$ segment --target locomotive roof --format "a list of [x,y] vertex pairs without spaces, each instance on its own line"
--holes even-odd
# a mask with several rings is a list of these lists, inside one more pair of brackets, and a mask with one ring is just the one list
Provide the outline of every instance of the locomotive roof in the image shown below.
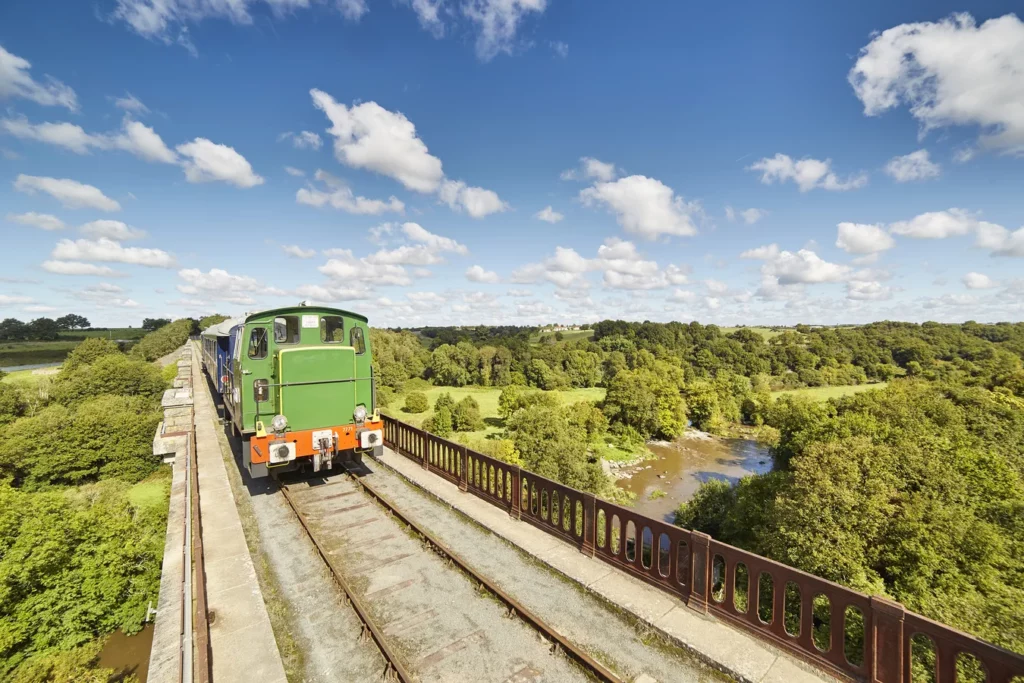
[[[346,317],[354,318],[367,324],[368,320],[365,316],[359,314],[341,309],[323,306],[300,306],[285,307],[247,314],[244,318],[244,322],[249,322],[257,318],[267,317],[273,315],[278,315],[290,313],[298,313],[314,311],[333,313]],[[242,324],[240,320],[235,324]]]

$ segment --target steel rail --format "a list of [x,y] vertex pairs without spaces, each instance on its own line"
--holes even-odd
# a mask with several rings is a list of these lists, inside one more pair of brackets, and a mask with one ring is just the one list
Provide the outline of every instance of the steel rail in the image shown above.
[[304,530],[316,549],[318,554],[327,566],[335,582],[345,594],[348,601],[364,626],[365,632],[369,632],[385,660],[386,666],[384,673],[384,680],[392,672],[396,675],[401,683],[414,683],[415,679],[405,668],[381,631],[373,621],[367,610],[343,576],[341,572],[337,569],[324,548],[309,526],[305,517],[293,499],[286,484],[281,484],[280,488],[285,499],[297,517]]
[[554,643],[554,652],[562,651],[599,680],[608,683],[623,683],[622,679],[573,643],[562,636],[535,613],[476,570],[463,558],[434,535],[406,516],[392,503],[371,485],[350,470],[346,469],[348,476],[396,518],[425,540],[437,552],[448,559],[467,575],[509,607],[512,615],[516,615]]

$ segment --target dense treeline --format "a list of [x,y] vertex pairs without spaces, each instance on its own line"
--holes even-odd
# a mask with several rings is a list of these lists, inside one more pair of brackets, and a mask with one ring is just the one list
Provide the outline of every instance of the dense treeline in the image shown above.
[[885,322],[850,328],[810,328],[802,325],[769,338],[754,330],[741,328],[727,334],[714,325],[607,321],[595,324],[593,339],[559,342],[550,336],[542,344],[528,344],[528,329],[500,328],[492,335],[483,328],[428,328],[429,338],[412,331],[374,330],[374,371],[381,386],[398,391],[408,379],[421,378],[440,386],[529,386],[544,390],[600,386],[609,389],[604,408],[614,431],[633,438],[676,437],[689,421],[703,430],[718,431],[735,422],[763,423],[772,390],[858,384],[911,376],[989,388],[1024,397],[1024,324],[983,325],[971,322],[960,325],[891,323]]
[[[599,492],[608,490],[595,466],[594,434],[608,432],[625,444],[678,436],[689,425],[715,432],[742,423],[758,426],[759,437],[771,445],[776,468],[768,474],[742,479],[737,485],[711,480],[677,514],[678,523],[842,584],[902,601],[907,607],[1022,653],[1024,646],[1024,324],[918,324],[882,322],[856,327],[824,328],[798,327],[770,335],[744,328],[726,333],[714,325],[607,321],[595,324],[592,339],[559,341],[550,335],[531,345],[524,330],[508,346],[495,342],[503,336],[474,330],[432,331],[429,340],[411,331],[374,331],[376,375],[387,392],[412,384],[501,386],[505,432],[492,449],[511,443],[502,456],[571,485]],[[773,401],[772,390],[867,383],[889,382],[884,388],[822,403],[787,395]],[[543,390],[593,386],[608,389],[603,403],[566,406],[545,399]]]
[[[147,480],[160,465],[152,456],[152,438],[160,418],[159,399],[168,382],[159,368],[137,356],[123,354],[115,343],[101,338],[89,338],[74,348],[55,377],[41,377],[39,384],[0,384],[0,679],[31,683],[46,681],[106,681],[112,672],[92,669],[101,636],[120,628],[130,634],[140,629],[149,603],[158,594],[166,513],[166,479]],[[148,490],[165,493],[140,497],[133,485],[144,480]]]

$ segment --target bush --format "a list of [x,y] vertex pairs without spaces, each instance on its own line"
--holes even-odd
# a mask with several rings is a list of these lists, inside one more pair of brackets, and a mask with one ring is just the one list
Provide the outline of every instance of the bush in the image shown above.
[[450,414],[455,409],[456,403],[449,392],[442,392],[435,402],[434,407],[435,414],[443,408],[447,408]]
[[439,437],[447,438],[453,433],[452,414],[449,408],[443,406],[435,412],[433,416],[423,424],[423,428]]
[[117,344],[112,341],[98,337],[90,337],[78,344],[65,359],[62,370],[74,370],[83,365],[92,364],[101,357],[120,354],[120,350]]
[[130,482],[139,481],[156,469],[160,462],[152,456],[152,439],[162,415],[147,397],[101,396],[78,403],[73,406],[53,405],[33,416],[20,418],[5,428],[4,438],[0,440],[0,480],[7,479],[26,489],[37,489],[52,485],[77,485],[94,481],[102,477],[114,477]]
[[456,404],[452,417],[452,426],[455,431],[464,432],[475,431],[483,428],[484,424],[480,413],[479,404],[470,396],[468,396]]
[[28,406],[21,392],[17,387],[7,384],[0,384],[0,427],[10,423],[25,414]]
[[172,387],[175,379],[177,379],[178,371],[177,363],[170,363],[162,368],[161,375],[165,382],[167,387]]
[[402,389],[405,391],[425,391],[431,389],[433,385],[426,380],[418,377],[407,379],[402,385]]
[[402,410],[408,413],[422,413],[429,409],[429,402],[426,394],[416,391],[407,395]]
[[132,349],[132,354],[143,358],[148,361],[156,360],[183,346],[187,341],[195,323],[192,319],[184,318],[159,328],[143,337]]
[[166,385],[160,369],[148,362],[132,359],[122,354],[103,356],[90,365],[83,365],[72,371],[62,370],[56,378],[51,391],[51,398],[56,402],[67,405],[96,396],[107,395],[139,396],[151,401],[161,396]]
[[383,386],[379,386],[376,391],[376,400],[378,408],[386,408],[393,402],[396,396],[394,390],[389,387]]

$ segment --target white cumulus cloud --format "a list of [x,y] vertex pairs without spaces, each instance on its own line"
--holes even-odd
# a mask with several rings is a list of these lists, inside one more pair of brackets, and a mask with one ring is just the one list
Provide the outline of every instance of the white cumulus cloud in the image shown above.
[[153,248],[125,247],[118,242],[105,238],[98,239],[60,240],[51,254],[52,259],[67,261],[98,262],[113,262],[161,268],[172,268],[177,263],[172,255],[162,250]]
[[976,228],[978,220],[964,209],[952,208],[945,211],[929,212],[921,214],[909,220],[895,222],[889,225],[890,232],[898,235],[921,239],[943,239],[951,236],[966,235]]
[[8,222],[18,223],[24,225],[30,226],[49,231],[61,230],[66,227],[65,223],[57,217],[49,214],[43,214],[35,212],[27,212],[22,214],[7,214],[5,218]]
[[686,202],[669,187],[656,179],[638,175],[633,175],[609,182],[597,182],[592,187],[582,190],[579,195],[582,202],[587,206],[603,205],[616,214],[617,221],[626,231],[648,239],[655,239],[662,235],[690,236],[698,233],[692,217],[703,214],[698,202]]
[[557,223],[564,219],[564,215],[559,212],[554,210],[553,207],[549,205],[536,213],[534,217],[539,220],[547,222],[552,224]]
[[318,207],[327,206],[353,214],[360,215],[377,215],[387,212],[404,213],[405,204],[392,195],[387,201],[356,196],[352,189],[343,181],[322,170],[318,169],[314,175],[315,180],[322,182],[326,189],[320,189],[311,183],[305,188],[300,188],[295,195],[297,203]]
[[73,209],[84,208],[90,208],[102,211],[119,211],[121,207],[119,203],[103,194],[98,188],[69,179],[60,179],[49,177],[31,176],[23,174],[19,174],[14,182],[14,189],[29,194],[43,192],[58,200],[64,207]]
[[48,272],[62,275],[85,276],[103,276],[108,277],[121,275],[109,267],[89,263],[70,261],[58,261],[48,260],[43,262],[41,267]]
[[941,170],[940,166],[930,160],[929,153],[925,148],[906,155],[894,157],[886,164],[885,172],[899,182],[906,182],[939,177]]
[[979,27],[969,13],[959,13],[937,22],[921,22],[901,24],[878,34],[863,48],[848,78],[867,115],[873,116],[902,105],[920,122],[924,131],[947,126],[971,125],[981,127],[980,143],[984,146],[1014,153],[1024,153],[1024,80],[1019,67],[1024,61],[1024,22],[1012,14],[987,20]]
[[288,255],[296,258],[307,259],[315,257],[317,253],[315,249],[305,249],[297,245],[286,245],[281,248]]
[[474,265],[466,270],[465,275],[468,280],[472,282],[483,283],[496,283],[501,280],[496,272],[485,270],[481,265]]
[[91,238],[105,238],[117,241],[127,241],[144,238],[147,232],[128,225],[121,221],[102,219],[89,222],[84,224],[79,227],[79,231]]
[[822,189],[836,191],[846,191],[860,188],[867,184],[867,175],[862,173],[849,176],[845,179],[841,179],[831,170],[831,159],[820,160],[807,157],[795,161],[787,154],[777,153],[774,157],[761,159],[747,168],[746,170],[761,171],[761,183],[768,184],[779,182],[793,181],[802,193],[815,189]]
[[579,161],[579,167],[563,171],[560,175],[561,180],[594,180],[604,182],[608,182],[614,179],[618,172],[614,164],[602,161],[592,157],[581,157]]
[[488,215],[508,210],[509,205],[505,202],[493,191],[478,187],[467,186],[463,181],[444,180],[438,191],[439,199],[454,210],[459,211],[465,210],[467,214],[474,218],[482,218]]
[[392,112],[373,102],[366,102],[348,107],[322,91],[313,88],[310,92],[315,106],[324,112],[333,125],[328,131],[334,138],[334,152],[339,161],[353,168],[370,170],[395,179],[411,190],[423,193],[432,193],[438,189],[444,176],[440,159],[430,154],[426,144],[417,136],[414,124],[400,112]]
[[249,188],[263,184],[264,179],[254,173],[250,163],[230,146],[214,143],[205,138],[196,138],[191,142],[176,146],[177,152],[187,159],[182,162],[188,182],[199,183],[217,181],[224,181],[241,188]]
[[976,272],[968,272],[962,279],[963,284],[969,289],[988,289],[997,286],[997,283],[992,280],[988,275]]
[[462,5],[462,12],[477,27],[476,54],[481,60],[488,61],[501,53],[511,54],[515,44],[516,33],[525,16],[531,13],[542,14],[546,7],[546,0],[466,0]]
[[49,76],[45,77],[45,82],[41,83],[35,80],[30,73],[31,65],[29,61],[11,53],[0,46],[0,99],[17,98],[26,99],[45,106],[61,106],[75,112],[78,108],[77,98],[73,89],[61,82]]
[[835,245],[848,253],[864,255],[876,253],[890,249],[895,246],[895,241],[880,225],[866,224],[859,224],[848,222],[842,222],[838,224],[838,235]]
[[321,148],[322,144],[322,139],[317,133],[309,131],[301,131],[297,133],[289,131],[281,134],[278,138],[278,141],[290,140],[293,146],[298,149],[309,149],[316,150]]

